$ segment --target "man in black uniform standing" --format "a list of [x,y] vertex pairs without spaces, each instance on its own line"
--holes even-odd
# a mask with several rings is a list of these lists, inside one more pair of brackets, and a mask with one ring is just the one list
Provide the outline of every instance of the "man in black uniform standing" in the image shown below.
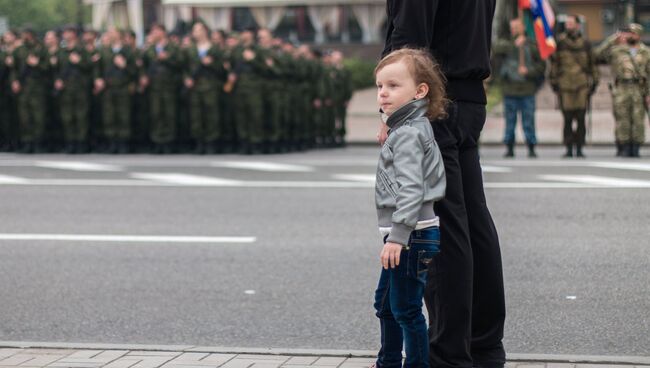
[[[425,297],[430,320],[430,367],[504,367],[505,353],[502,342],[505,313],[505,303],[500,249],[497,232],[486,204],[478,151],[478,139],[486,118],[486,96],[482,81],[490,75],[490,51],[492,23],[496,0],[387,0],[388,26],[384,55],[394,50],[408,46],[429,49],[440,65],[447,79],[447,92],[451,102],[448,109],[449,116],[445,120],[432,122],[434,133],[443,156],[446,172],[447,190],[445,199],[436,203],[435,210],[440,219],[441,239],[441,251],[430,265]],[[383,124],[377,137],[382,144],[386,136],[386,128]]]

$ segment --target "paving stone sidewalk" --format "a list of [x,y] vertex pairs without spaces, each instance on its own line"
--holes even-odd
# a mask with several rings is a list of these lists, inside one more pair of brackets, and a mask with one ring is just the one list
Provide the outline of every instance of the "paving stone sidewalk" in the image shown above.
[[[46,367],[69,368],[156,368],[160,367],[169,368],[282,368],[362,368],[371,366],[374,361],[367,351],[353,352],[344,354],[334,351],[317,351],[313,354],[306,350],[302,351],[298,354],[263,354],[264,349],[250,349],[253,353],[236,352],[243,349],[233,348],[231,353],[225,352],[224,348],[216,349],[178,346],[178,351],[156,350],[53,348],[36,348],[32,347],[18,348],[0,348],[0,367],[22,367],[37,368]],[[556,357],[548,361],[538,360],[526,362],[520,358],[507,363],[506,368],[597,368],[601,367],[650,368],[650,360],[645,364],[635,364],[640,362],[645,363],[645,358],[633,358],[619,357],[608,362],[600,361],[594,357],[582,359],[576,358],[578,362],[572,363],[570,359],[562,363],[562,358]],[[170,347],[160,347],[165,349]]]

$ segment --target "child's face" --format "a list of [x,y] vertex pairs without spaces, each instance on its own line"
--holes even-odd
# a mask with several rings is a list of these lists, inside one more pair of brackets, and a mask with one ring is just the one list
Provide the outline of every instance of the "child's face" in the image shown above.
[[422,94],[421,88],[422,84],[418,86],[409,71],[407,66],[403,61],[401,61],[384,66],[376,75],[377,99],[380,107],[386,115],[390,116],[395,111],[402,106],[416,98],[424,97],[427,93]]

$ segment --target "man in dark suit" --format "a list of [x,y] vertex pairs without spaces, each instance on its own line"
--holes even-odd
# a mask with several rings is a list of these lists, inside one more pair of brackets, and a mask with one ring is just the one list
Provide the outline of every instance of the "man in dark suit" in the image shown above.
[[[447,190],[445,199],[436,203],[435,210],[441,221],[441,251],[430,265],[425,296],[429,316],[430,367],[504,367],[505,353],[502,342],[505,313],[505,303],[500,249],[497,232],[486,204],[477,143],[486,118],[486,98],[483,82],[490,74],[490,51],[492,24],[496,0],[387,0],[388,30],[383,55],[406,46],[429,49],[440,65],[447,79],[447,92],[451,102],[448,108],[448,119],[432,122],[434,133],[443,156],[446,172]],[[386,128],[382,126],[377,137],[382,144],[386,136]]]

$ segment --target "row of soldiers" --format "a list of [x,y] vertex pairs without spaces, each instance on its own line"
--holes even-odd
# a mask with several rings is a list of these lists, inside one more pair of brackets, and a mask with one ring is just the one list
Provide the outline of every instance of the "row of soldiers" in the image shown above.
[[187,149],[199,154],[240,152],[246,154],[283,152],[344,145],[347,106],[352,94],[350,73],[343,67],[343,54],[338,51],[322,53],[305,45],[297,46],[274,37],[265,29],[228,35],[221,31],[211,32],[203,22],[195,22],[189,35],[179,36],[167,33],[163,25],[151,25],[143,48],[136,47],[135,34],[111,27],[100,37],[96,31],[86,30],[80,37],[75,27],[66,27],[59,38],[56,32],[47,32],[41,43],[29,28],[20,33],[5,32],[0,53],[0,149],[27,153],[46,152],[59,147],[68,153],[83,153],[91,151],[122,153],[145,150],[157,153],[170,153]]

